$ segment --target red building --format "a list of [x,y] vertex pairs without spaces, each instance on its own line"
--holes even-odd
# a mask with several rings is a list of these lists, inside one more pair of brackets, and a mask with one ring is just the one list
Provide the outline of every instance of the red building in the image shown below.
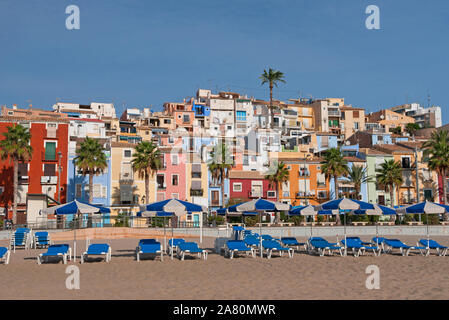
[[277,192],[275,186],[270,186],[269,180],[265,179],[265,175],[259,173],[255,171],[238,171],[232,170],[229,174],[229,179],[230,185],[229,187],[230,199],[238,198],[241,199],[256,199],[261,198],[273,201],[277,201]]
[[[0,120],[0,140],[4,139],[3,133],[8,131],[8,127],[19,124],[29,128],[31,136],[30,144],[33,149],[32,159],[28,162],[19,164],[19,181],[18,200],[17,223],[22,224],[29,222],[26,211],[28,194],[44,194],[58,201],[60,191],[60,203],[66,202],[67,177],[68,133],[69,121],[62,114],[36,109],[22,110],[2,108],[2,116]],[[5,218],[12,219],[13,189],[13,164],[8,160],[0,160],[0,208],[6,208]],[[60,187],[58,191],[58,182]]]

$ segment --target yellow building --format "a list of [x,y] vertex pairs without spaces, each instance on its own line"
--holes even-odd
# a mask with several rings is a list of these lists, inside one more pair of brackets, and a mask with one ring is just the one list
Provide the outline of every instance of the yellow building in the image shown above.
[[351,136],[356,132],[365,130],[365,110],[362,108],[357,108],[350,106],[344,106],[339,108],[341,113],[340,122],[341,132],[344,136],[345,140]]
[[388,133],[392,129],[397,127],[401,127],[402,132],[404,132],[405,128],[408,123],[415,123],[415,119],[395,112],[387,109],[371,113],[366,116],[366,123],[371,123],[369,124],[377,123],[384,132]]
[[155,177],[150,177],[149,190],[149,199],[145,199],[145,181],[143,177],[140,177],[138,173],[133,171],[132,166],[132,162],[134,152],[135,144],[120,142],[111,142],[111,215],[114,216],[120,214],[124,214],[135,215],[140,209],[139,205],[154,202],[155,198],[156,188]]

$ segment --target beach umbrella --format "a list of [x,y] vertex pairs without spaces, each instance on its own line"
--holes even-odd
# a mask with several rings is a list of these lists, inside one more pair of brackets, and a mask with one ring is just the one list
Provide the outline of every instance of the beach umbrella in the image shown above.
[[362,201],[354,199],[342,198],[340,199],[331,200],[317,206],[318,209],[323,210],[340,210],[339,214],[340,213],[344,214],[344,232],[345,244],[346,242],[346,215],[348,211],[362,209],[374,209],[374,205],[367,202]]
[[[228,212],[258,212],[259,216],[260,237],[262,233],[261,230],[261,216],[263,212],[272,212],[287,211],[291,209],[291,205],[279,202],[271,201],[259,198],[254,200],[249,201],[234,205],[227,208]],[[262,258],[262,238],[260,238],[260,252]]]
[[[43,209],[41,212],[45,214],[67,215],[68,214],[78,215],[82,214],[101,213],[110,213],[110,209],[105,207],[93,205],[75,200],[73,201],[59,205]],[[72,261],[76,262],[76,234],[75,217],[74,219],[74,260]]]
[[[403,207],[396,208],[396,214],[437,214],[449,213],[449,206],[441,204],[428,201],[423,202]],[[427,226],[426,228],[428,241],[429,239],[429,222],[427,218]]]
[[[362,209],[354,210],[352,213],[356,215],[361,214],[371,215],[375,216],[388,215],[395,215],[396,213],[397,212],[393,209],[382,205],[377,204],[373,204],[374,208],[375,209]],[[378,223],[376,223],[376,242],[378,246]]]
[[[145,217],[149,216],[150,217],[155,214],[169,214],[172,216],[180,216],[188,214],[192,214],[192,212],[201,212],[200,227],[200,243],[202,243],[202,223],[203,225],[202,212],[208,211],[206,207],[188,202],[176,199],[169,199],[141,206],[140,216]],[[173,230],[173,222],[172,225],[172,244],[174,239]],[[173,250],[171,258],[173,259]],[[165,229],[165,223],[164,226]]]
[[[308,206],[298,206],[289,211],[288,214],[293,216],[297,215],[308,216],[316,216],[318,213],[318,211],[316,211],[314,206],[310,205],[306,205]],[[312,237],[312,233],[313,223],[312,221],[310,232],[311,230],[310,237]]]

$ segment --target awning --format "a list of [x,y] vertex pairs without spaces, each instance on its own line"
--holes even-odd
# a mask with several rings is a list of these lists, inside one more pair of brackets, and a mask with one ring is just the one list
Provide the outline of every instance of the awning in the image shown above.
[[201,164],[192,164],[192,173],[201,173]]
[[202,181],[192,180],[191,187],[192,190],[201,190],[202,188]]

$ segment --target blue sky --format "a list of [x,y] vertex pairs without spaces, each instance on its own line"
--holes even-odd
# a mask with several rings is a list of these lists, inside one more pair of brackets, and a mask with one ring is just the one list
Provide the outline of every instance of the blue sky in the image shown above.
[[[0,105],[17,103],[21,107],[25,107],[30,99],[34,107],[50,108],[58,98],[62,101],[83,103],[98,102],[114,102],[120,115],[124,106],[161,108],[164,102],[181,100],[185,97],[194,95],[198,87],[235,91],[262,98],[268,98],[268,89],[261,86],[258,77],[264,68],[272,67],[285,73],[287,83],[281,85],[274,95],[279,99],[297,98],[299,94],[316,98],[333,97],[344,97],[347,103],[372,111],[408,102],[427,104],[427,93],[431,95],[432,103],[442,107],[444,124],[449,122],[446,106],[449,99],[448,81],[449,73],[449,2],[444,0],[422,1],[344,0],[295,0],[192,0],[186,1],[104,0],[86,1],[46,0],[10,1],[0,0]],[[379,6],[381,30],[366,30],[365,25],[365,8],[372,4]],[[80,30],[67,30],[65,9],[70,3],[80,7]]]

